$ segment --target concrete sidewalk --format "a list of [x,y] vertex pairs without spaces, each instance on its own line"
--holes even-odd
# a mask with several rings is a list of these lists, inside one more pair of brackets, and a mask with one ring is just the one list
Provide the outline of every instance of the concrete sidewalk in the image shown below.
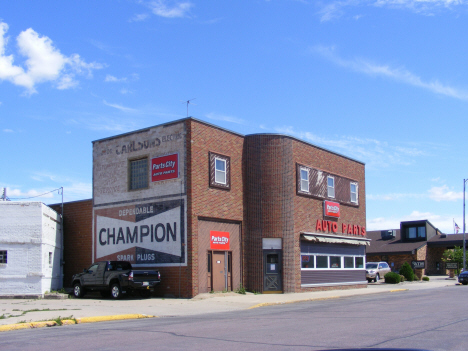
[[107,320],[153,317],[161,317],[190,315],[234,311],[271,305],[363,295],[381,293],[397,293],[412,290],[456,287],[457,279],[449,279],[445,276],[431,276],[429,281],[405,282],[398,284],[386,284],[382,282],[369,284],[367,288],[300,293],[276,294],[255,294],[249,293],[243,295],[232,292],[228,293],[215,293],[201,294],[191,299],[152,298],[147,299],[131,296],[118,301],[101,298],[99,294],[88,295],[81,299],[72,298],[62,299],[0,299],[0,330],[13,330],[5,326],[20,323],[40,321],[49,321],[57,319],[70,319],[81,320],[88,322]]

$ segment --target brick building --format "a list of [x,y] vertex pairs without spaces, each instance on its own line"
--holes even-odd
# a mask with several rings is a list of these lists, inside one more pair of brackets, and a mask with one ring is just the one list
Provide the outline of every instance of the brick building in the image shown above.
[[442,257],[443,252],[448,249],[452,249],[456,246],[463,247],[463,234],[443,234],[427,220],[414,221],[400,222],[400,229],[395,229],[379,231],[368,231],[367,235],[371,242],[370,246],[367,249],[367,262],[376,262],[383,261],[387,262],[393,271],[398,271],[405,262],[411,264],[416,274],[420,279],[424,275],[446,275],[447,273]]
[[181,120],[99,140],[93,142],[93,200],[64,204],[65,245],[82,245],[73,261],[78,265],[98,260],[128,260],[137,268],[157,267],[161,271],[162,279],[158,294],[191,297],[203,292],[237,289],[241,287],[261,292],[298,292],[307,290],[366,286],[365,269],[365,248],[369,241],[366,237],[365,184],[365,167],[363,163],[286,135],[268,134],[243,135],[191,118]]

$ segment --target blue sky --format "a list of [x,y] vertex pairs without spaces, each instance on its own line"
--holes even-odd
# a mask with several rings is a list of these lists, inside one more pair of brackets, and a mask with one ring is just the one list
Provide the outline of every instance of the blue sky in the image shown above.
[[[90,198],[92,185],[92,141],[187,116],[185,100],[194,99],[189,107],[189,115],[240,133],[285,133],[366,162],[367,230],[397,228],[402,220],[428,219],[442,231],[453,234],[453,219],[462,228],[463,179],[468,177],[466,164],[468,100],[468,2],[463,0],[377,0],[309,1],[305,0],[201,1],[138,1],[134,0],[66,1],[19,1],[4,1],[0,9],[0,132],[1,158],[0,185],[11,199],[24,199],[64,186],[64,201],[71,201]],[[50,204],[61,200],[56,191],[35,199]]]

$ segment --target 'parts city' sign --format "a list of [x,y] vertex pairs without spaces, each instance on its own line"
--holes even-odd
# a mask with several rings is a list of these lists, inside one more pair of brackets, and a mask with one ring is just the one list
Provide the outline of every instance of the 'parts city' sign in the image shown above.
[[173,266],[186,265],[186,244],[184,199],[174,200],[95,210],[94,260],[105,260],[128,261],[133,265],[148,266]]
[[229,250],[230,248],[230,233],[228,232],[214,231],[210,231],[210,249],[213,250]]
[[179,166],[178,158],[178,154],[167,155],[161,157],[153,158],[151,161],[151,176],[152,182],[178,178],[178,164]]
[[325,200],[323,204],[324,208],[324,216],[328,217],[339,218],[340,216],[340,204],[338,203]]

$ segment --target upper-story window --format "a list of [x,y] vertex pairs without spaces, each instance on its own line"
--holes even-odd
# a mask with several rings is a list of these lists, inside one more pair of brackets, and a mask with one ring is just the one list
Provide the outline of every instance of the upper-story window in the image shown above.
[[350,183],[350,201],[353,203],[357,203],[358,195],[357,196],[358,190],[358,188],[357,183]]
[[230,157],[223,155],[210,152],[209,155],[209,171],[210,179],[209,186],[229,190],[230,188]]
[[327,191],[328,197],[334,198],[335,196],[335,181],[334,177],[330,176],[328,176],[327,179]]
[[136,160],[131,160],[129,164],[129,190],[145,189],[148,188],[148,177],[149,179],[148,170],[148,158],[147,157]]
[[421,239],[426,238],[426,230],[425,226],[419,226],[417,227],[407,227],[406,230],[406,235],[407,239]]
[[301,187],[301,191],[308,192],[309,192],[309,170],[302,168],[300,170]]
[[221,184],[226,184],[226,160],[221,158],[215,157],[215,182]]

